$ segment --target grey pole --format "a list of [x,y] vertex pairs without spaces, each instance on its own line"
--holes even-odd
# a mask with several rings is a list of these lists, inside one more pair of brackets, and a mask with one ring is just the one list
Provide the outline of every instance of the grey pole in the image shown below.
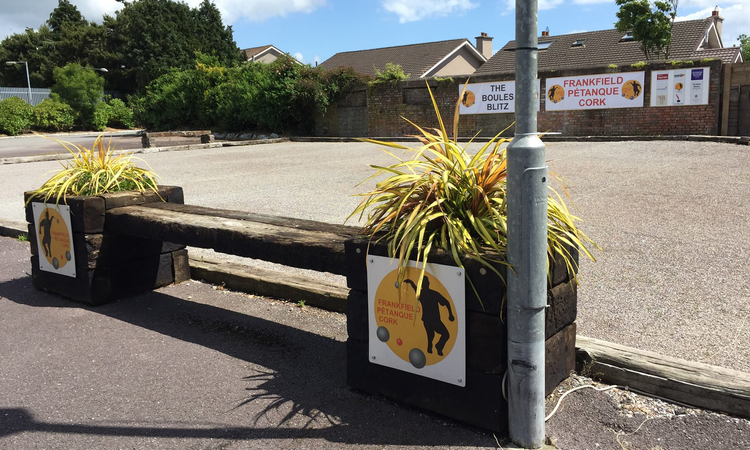
[[32,94],[30,84],[29,72],[28,67],[28,62],[24,61],[26,72],[27,83],[28,91],[29,105],[33,105],[32,102]]
[[508,407],[510,436],[515,444],[524,448],[542,448],[545,436],[544,413],[545,371],[545,337],[547,210],[548,173],[545,163],[545,146],[537,135],[537,0],[516,0],[516,49],[515,88],[516,126],[515,137],[508,147],[507,159],[508,261],[512,267],[507,278],[508,290],[507,313],[508,341]]

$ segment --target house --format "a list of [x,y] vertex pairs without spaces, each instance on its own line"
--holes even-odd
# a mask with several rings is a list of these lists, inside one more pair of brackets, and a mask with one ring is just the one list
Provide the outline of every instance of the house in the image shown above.
[[[285,53],[272,45],[267,45],[263,46],[244,49],[241,51],[245,52],[248,61],[267,63],[273,62]],[[303,64],[295,59],[294,59],[298,64]]]
[[[538,38],[538,71],[544,71],[574,68],[599,67],[615,64],[620,65],[647,61],[639,42],[635,41],[631,33],[624,33],[615,29],[550,36],[548,31],[542,32],[542,36]],[[724,63],[743,62],[740,47],[724,48],[722,40],[722,24],[724,19],[718,16],[718,11],[713,11],[710,18],[696,20],[675,22],[672,31],[672,42],[669,55],[670,60],[720,59]],[[477,75],[482,74],[515,72],[515,41],[509,41],[505,46],[476,71]]]
[[339,67],[351,67],[357,72],[367,75],[376,75],[375,69],[384,70],[387,63],[398,64],[413,78],[444,77],[466,75],[472,74],[492,56],[492,39],[485,32],[476,38],[476,47],[467,39],[459,39],[355,51],[337,53],[322,63],[321,67],[328,69]]

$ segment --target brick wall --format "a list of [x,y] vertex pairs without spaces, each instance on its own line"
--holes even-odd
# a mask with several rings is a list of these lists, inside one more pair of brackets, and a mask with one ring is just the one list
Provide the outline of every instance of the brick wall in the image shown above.
[[[569,136],[666,135],[700,134],[705,135],[717,135],[720,104],[721,61],[705,61],[694,61],[693,65],[649,64],[642,68],[634,68],[628,65],[612,68],[606,67],[540,72],[542,94],[541,109],[538,118],[538,130],[553,131]],[[415,130],[402,116],[423,127],[439,127],[424,80],[420,79],[391,84],[364,87],[354,92],[316,119],[316,135],[321,136],[391,137],[414,134]],[[645,70],[644,107],[607,109],[555,111],[545,111],[546,88],[543,81],[547,78],[604,73],[621,73]],[[666,69],[710,67],[709,101],[707,105],[650,108],[651,71]],[[472,136],[477,133],[491,137],[514,122],[514,113],[501,114],[462,115],[460,120],[459,136]],[[432,78],[429,82],[446,126],[450,133],[460,86],[466,81],[466,77],[456,77],[452,80],[437,81]],[[483,82],[513,80],[513,74],[496,74],[472,77],[471,82]],[[512,128],[507,134],[512,135]]]

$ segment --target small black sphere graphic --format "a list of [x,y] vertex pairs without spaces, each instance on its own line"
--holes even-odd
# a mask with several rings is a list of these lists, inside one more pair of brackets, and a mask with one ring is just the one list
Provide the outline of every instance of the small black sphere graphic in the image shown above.
[[385,327],[381,326],[377,328],[376,334],[379,340],[383,342],[387,342],[389,340],[390,336],[389,330]]
[[426,358],[424,352],[414,347],[409,353],[409,360],[414,367],[419,369],[423,368],[426,364]]

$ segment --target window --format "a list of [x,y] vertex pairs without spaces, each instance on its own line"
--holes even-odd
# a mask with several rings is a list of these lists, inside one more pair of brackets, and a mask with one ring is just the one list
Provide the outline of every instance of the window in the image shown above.
[[579,39],[574,42],[571,47],[582,47],[586,46],[584,44],[586,40],[587,39]]
[[621,39],[620,42],[627,41],[631,41],[634,39],[633,36],[632,31],[628,31]]
[[551,41],[549,42],[539,42],[538,45],[538,49],[541,50],[549,48],[550,46],[553,42]]

